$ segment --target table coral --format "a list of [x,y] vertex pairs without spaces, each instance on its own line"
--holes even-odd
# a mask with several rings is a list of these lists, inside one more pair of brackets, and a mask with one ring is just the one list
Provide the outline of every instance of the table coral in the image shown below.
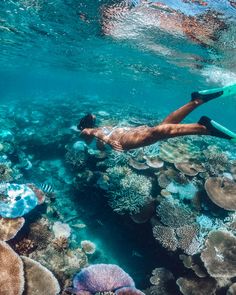
[[212,201],[214,203],[218,206],[226,210],[235,211],[236,209],[236,193],[235,195],[236,187],[236,182],[223,177],[212,177],[207,179],[205,183],[205,187],[207,194]]
[[201,254],[201,258],[209,274],[213,277],[218,278],[218,277],[222,278],[231,278],[236,276],[236,259],[235,261],[236,254],[236,237],[229,232],[225,231],[219,231],[212,231],[209,235],[206,241],[204,249]]

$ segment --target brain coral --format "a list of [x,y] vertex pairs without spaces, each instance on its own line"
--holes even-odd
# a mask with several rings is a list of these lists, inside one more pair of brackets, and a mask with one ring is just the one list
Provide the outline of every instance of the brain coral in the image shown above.
[[96,264],[87,267],[83,269],[78,273],[75,276],[73,280],[73,286],[78,293],[80,290],[87,291],[93,293],[99,292],[114,291],[120,288],[125,287],[135,287],[133,279],[124,271],[120,267],[116,265],[108,264]]
[[201,258],[208,272],[211,276],[216,278],[220,277],[229,278],[236,276],[236,237],[229,232],[225,231],[212,231],[209,235],[206,241],[205,248],[201,254]]
[[23,293],[24,287],[24,282],[23,265],[22,261],[18,255],[9,247],[7,243],[0,241],[0,294],[3,295],[20,295]]

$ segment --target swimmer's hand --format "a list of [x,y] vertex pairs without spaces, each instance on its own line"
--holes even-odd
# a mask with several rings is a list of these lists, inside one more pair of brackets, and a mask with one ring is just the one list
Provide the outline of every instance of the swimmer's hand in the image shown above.
[[76,125],[74,125],[69,128],[70,129],[77,132],[81,132],[82,131],[78,129]]
[[124,150],[122,146],[118,141],[114,140],[112,142],[111,140],[108,144],[115,150],[121,152],[125,151]]

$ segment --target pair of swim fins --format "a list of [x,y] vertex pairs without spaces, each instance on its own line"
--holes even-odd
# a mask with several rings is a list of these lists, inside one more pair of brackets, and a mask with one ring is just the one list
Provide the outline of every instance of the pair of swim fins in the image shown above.
[[[191,95],[192,100],[198,99],[202,99],[205,103],[213,99],[220,97],[226,97],[234,95],[236,96],[236,84],[231,85],[220,88],[215,88],[207,90],[197,91],[199,92],[193,92]],[[198,123],[205,126],[211,133],[211,135],[227,139],[235,143],[236,143],[236,133],[235,133],[208,117],[204,116],[202,117],[201,117]]]

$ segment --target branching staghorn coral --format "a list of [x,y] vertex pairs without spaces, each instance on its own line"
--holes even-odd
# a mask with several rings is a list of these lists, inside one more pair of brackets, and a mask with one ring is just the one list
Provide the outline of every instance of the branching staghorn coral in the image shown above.
[[115,212],[122,214],[127,212],[132,214],[139,213],[141,208],[151,199],[151,194],[152,184],[150,180],[145,176],[139,175],[134,172],[129,168],[125,166],[115,166],[115,167],[107,169],[107,171],[109,178],[109,185],[108,192],[109,204]]

